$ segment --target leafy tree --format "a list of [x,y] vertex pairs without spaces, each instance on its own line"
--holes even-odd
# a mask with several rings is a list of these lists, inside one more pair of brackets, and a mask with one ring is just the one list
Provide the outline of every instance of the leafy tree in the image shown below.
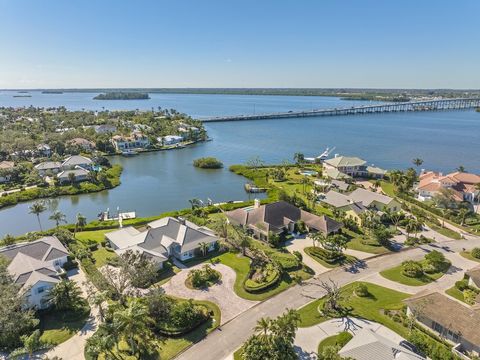
[[28,359],[34,359],[34,352],[45,348],[45,344],[41,341],[40,336],[41,338],[41,333],[38,329],[29,335],[25,335],[21,336],[21,340],[23,344],[22,347],[15,350],[10,354],[9,359],[16,359],[22,357],[26,354]]
[[59,227],[60,223],[67,223],[66,219],[66,215],[64,214],[60,211],[57,210],[53,212],[53,214],[48,218],[51,220],[55,222],[57,228]]
[[81,295],[82,294],[81,290],[74,281],[68,280],[63,280],[58,283],[52,288],[50,290],[47,297],[49,303],[54,306],[58,310],[71,310],[76,308],[79,304],[83,302]]
[[34,214],[37,218],[39,224],[40,230],[41,231],[43,231],[40,218],[40,214],[44,212],[46,209],[46,208],[45,204],[41,201],[35,201],[29,208],[29,213]]
[[35,313],[31,310],[25,310],[26,300],[19,292],[19,287],[14,282],[7,269],[7,262],[5,258],[0,255],[0,349],[11,349],[21,345],[21,336],[26,334],[39,323],[35,317]]
[[2,241],[4,246],[8,246],[11,245],[15,243],[15,237],[10,234],[6,234],[3,239]]
[[305,161],[304,154],[302,153],[297,152],[295,153],[293,158],[296,164],[300,164],[304,162]]
[[436,250],[434,250],[425,255],[425,260],[431,265],[434,270],[439,270],[442,266],[442,265],[446,263],[446,259],[443,253],[440,252]]
[[147,258],[137,251],[128,250],[120,255],[120,262],[119,271],[125,274],[132,286],[142,288],[146,288],[156,281],[158,273],[158,264]]
[[423,160],[419,158],[415,158],[414,160],[413,158],[413,163],[417,168],[421,166],[422,165],[424,161]]

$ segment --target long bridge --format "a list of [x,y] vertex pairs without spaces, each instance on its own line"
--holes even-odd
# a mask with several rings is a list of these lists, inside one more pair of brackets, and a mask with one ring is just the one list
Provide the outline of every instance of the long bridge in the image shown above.
[[204,118],[199,120],[203,122],[217,122],[234,121],[255,120],[270,119],[291,118],[327,116],[349,115],[378,113],[399,112],[428,111],[449,110],[455,110],[475,108],[480,108],[480,98],[457,98],[453,99],[440,99],[417,101],[388,103],[348,107],[319,109],[299,111],[294,111],[271,113],[264,113],[244,115],[224,116]]

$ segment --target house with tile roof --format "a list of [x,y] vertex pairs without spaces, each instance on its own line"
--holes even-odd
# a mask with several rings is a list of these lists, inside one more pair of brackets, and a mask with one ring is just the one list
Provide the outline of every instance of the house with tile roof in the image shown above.
[[116,253],[120,255],[128,250],[137,251],[158,264],[162,268],[164,263],[171,255],[182,261],[190,259],[196,256],[201,249],[203,243],[207,245],[207,251],[213,251],[218,240],[213,231],[205,227],[199,226],[189,221],[180,218],[167,217],[151,222],[147,226],[147,230],[141,232],[133,227],[128,227],[112,232],[106,233],[105,236]]
[[406,300],[408,315],[413,315],[419,323],[448,341],[454,345],[453,350],[464,359],[466,353],[480,354],[480,333],[478,330],[480,327],[480,313],[475,309],[441,294],[438,292],[421,292]]
[[450,189],[456,201],[467,201],[473,203],[475,199],[479,196],[480,191],[477,187],[480,183],[480,175],[458,171],[445,175],[438,172],[429,171],[427,172],[422,172],[419,177],[419,181],[415,189],[417,193],[417,196],[420,201],[431,200],[436,195],[440,193],[442,189]]
[[62,267],[68,260],[68,251],[56,237],[52,236],[48,236],[28,243],[19,243],[0,248],[0,256],[4,256],[9,262],[7,269],[11,275],[15,283],[20,287],[20,291],[25,294],[29,306],[33,308],[42,309],[47,307],[46,301],[49,290],[57,283],[61,281],[60,276],[64,271]]
[[309,231],[320,231],[326,234],[337,233],[344,225],[324,215],[319,216],[300,209],[284,201],[280,201],[260,206],[260,202],[256,199],[253,207],[240,208],[226,213],[227,217],[231,223],[241,226],[252,231],[254,236],[261,240],[268,241],[268,237],[271,232],[275,234],[280,234],[284,232],[294,232],[295,222],[303,221]]

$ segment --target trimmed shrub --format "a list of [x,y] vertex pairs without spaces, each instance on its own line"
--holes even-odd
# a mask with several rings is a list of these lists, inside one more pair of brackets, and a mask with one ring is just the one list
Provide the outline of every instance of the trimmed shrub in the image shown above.
[[422,265],[418,262],[409,260],[402,263],[402,274],[408,277],[414,278],[418,278],[422,276],[423,274],[423,270]]
[[293,251],[293,255],[296,257],[299,262],[300,262],[304,259],[303,258],[302,254],[298,251],[294,250],[296,251]]
[[354,290],[355,295],[359,296],[360,297],[366,297],[370,295],[368,288],[366,284],[361,283],[357,285]]
[[480,248],[476,247],[471,250],[471,255],[475,258],[480,259]]
[[277,284],[281,277],[281,275],[279,271],[275,269],[272,269],[266,278],[263,282],[258,282],[249,278],[246,279],[243,285],[245,290],[250,293],[257,293],[262,292],[273,286]]
[[469,288],[468,280],[466,279],[462,279],[464,280],[457,281],[455,284],[455,286],[458,290],[463,291]]

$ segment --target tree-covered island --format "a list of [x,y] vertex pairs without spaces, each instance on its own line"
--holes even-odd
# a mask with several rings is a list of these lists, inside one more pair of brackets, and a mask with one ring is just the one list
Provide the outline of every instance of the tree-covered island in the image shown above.
[[96,100],[146,100],[150,99],[150,97],[148,93],[138,92],[105,92],[107,93],[103,93],[99,94],[92,99]]

